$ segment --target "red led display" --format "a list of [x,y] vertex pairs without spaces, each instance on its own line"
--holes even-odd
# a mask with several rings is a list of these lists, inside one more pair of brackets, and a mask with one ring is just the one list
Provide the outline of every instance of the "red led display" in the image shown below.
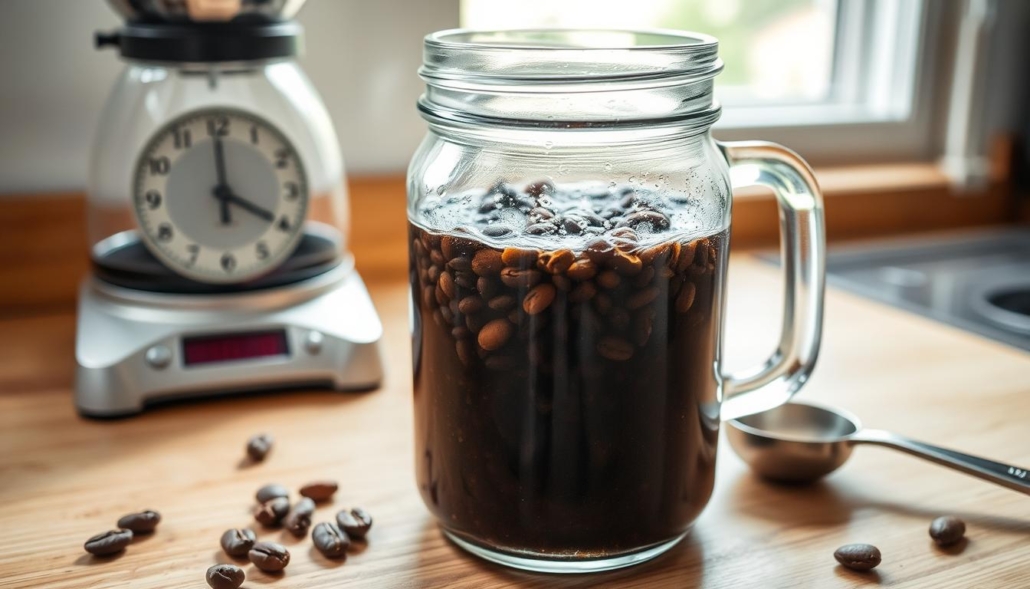
[[192,337],[183,339],[183,358],[186,366],[264,357],[285,355],[289,353],[285,330],[268,331]]

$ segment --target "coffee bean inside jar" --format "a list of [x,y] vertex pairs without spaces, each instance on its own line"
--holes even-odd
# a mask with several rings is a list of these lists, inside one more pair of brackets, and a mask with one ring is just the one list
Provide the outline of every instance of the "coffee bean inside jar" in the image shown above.
[[415,321],[415,392],[418,481],[424,500],[453,534],[504,549],[562,554],[567,546],[600,557],[673,539],[689,527],[711,495],[718,424],[716,376],[727,231],[700,231],[689,223],[661,199],[633,189],[576,190],[539,182],[517,188],[500,183],[483,193],[427,199],[410,214],[410,273]]

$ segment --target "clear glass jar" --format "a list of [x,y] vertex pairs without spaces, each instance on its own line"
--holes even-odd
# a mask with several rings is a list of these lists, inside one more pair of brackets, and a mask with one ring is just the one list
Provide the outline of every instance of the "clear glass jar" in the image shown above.
[[[418,105],[430,128],[409,169],[408,190],[413,321],[416,470],[421,496],[452,540],[473,553],[510,566],[555,573],[603,570],[639,563],[668,549],[685,535],[712,495],[719,421],[784,403],[805,381],[815,362],[821,324],[823,234],[820,196],[808,168],[793,152],[767,144],[718,144],[709,135],[720,109],[712,97],[713,79],[722,67],[714,38],[692,33],[607,31],[533,31],[480,32],[457,30],[427,36],[421,74],[428,86]],[[722,313],[731,216],[731,166],[734,184],[767,184],[777,192],[783,212],[788,303],[781,349],[765,366],[738,378],[721,372]]]
[[[224,64],[156,64],[132,62],[127,65],[107,101],[100,120],[92,151],[88,195],[88,231],[93,265],[98,278],[120,286],[164,292],[205,293],[260,288],[288,283],[319,274],[337,265],[345,258],[348,211],[343,162],[329,115],[308,78],[293,60]],[[308,197],[303,230],[290,254],[269,273],[246,281],[228,284],[207,283],[179,275],[152,255],[138,237],[139,221],[134,211],[135,185],[139,159],[150,141],[172,122],[207,109],[229,109],[264,122],[262,127],[276,130],[293,146],[306,174]],[[274,201],[278,187],[274,181],[254,190],[271,191],[267,199]],[[197,147],[211,151],[210,140],[206,137],[195,137]],[[217,203],[212,198],[210,216],[217,217]]]

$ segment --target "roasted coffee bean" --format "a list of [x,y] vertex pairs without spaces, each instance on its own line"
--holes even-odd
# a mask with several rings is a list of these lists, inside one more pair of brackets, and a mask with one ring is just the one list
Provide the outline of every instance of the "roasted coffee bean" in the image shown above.
[[471,295],[463,298],[458,304],[459,311],[464,314],[470,314],[475,313],[482,309],[484,305],[483,301],[479,296]]
[[307,531],[310,527],[313,514],[315,510],[315,503],[310,497],[304,497],[294,504],[288,513],[282,521],[284,527],[297,538],[307,535]]
[[596,288],[591,282],[584,282],[573,288],[568,297],[571,302],[580,303],[590,300],[596,293]]
[[964,521],[957,517],[953,516],[942,516],[933,520],[929,529],[929,534],[936,544],[940,546],[949,546],[957,543],[962,540],[965,534],[966,528]]
[[588,280],[597,274],[597,268],[594,262],[590,258],[585,258],[576,261],[569,267],[566,273],[569,278],[578,281],[583,281]]
[[586,221],[573,217],[566,217],[562,223],[562,229],[564,229],[565,233],[571,235],[578,235],[582,233],[587,224]]
[[512,234],[514,230],[510,227],[505,225],[490,225],[481,230],[483,234],[488,237],[499,238]]
[[558,228],[553,224],[549,222],[541,222],[528,226],[524,231],[526,234],[539,236],[546,235],[552,235],[558,233]]
[[435,283],[439,280],[441,272],[440,267],[436,266],[431,266],[427,271],[427,276],[428,280]]
[[434,293],[437,303],[442,306],[445,306],[449,304],[449,298],[439,285],[436,288]]
[[633,229],[627,226],[619,224],[616,228],[608,233],[611,237],[621,241],[636,243],[639,239],[639,237]]
[[423,297],[422,301],[424,306],[428,308],[431,308],[435,300],[434,291],[433,287],[428,286],[423,289]]
[[206,580],[209,586],[213,589],[237,589],[242,585],[246,578],[245,572],[240,567],[229,564],[217,564],[209,568],[206,573]]
[[288,498],[289,492],[287,488],[279,484],[272,483],[264,485],[256,492],[255,497],[258,503],[264,503],[272,499],[279,497],[284,497]]
[[693,262],[696,255],[697,247],[697,242],[695,241],[684,245],[679,248],[678,256],[676,259],[676,269],[679,273],[685,271]]
[[147,534],[153,532],[161,520],[160,514],[152,510],[144,510],[144,511],[125,515],[117,521],[117,528],[130,530],[135,534]]
[[262,433],[254,436],[249,439],[246,447],[246,451],[249,457],[254,461],[259,462],[264,460],[273,447],[274,439],[270,435]]
[[544,283],[536,286],[528,292],[523,302],[523,309],[530,315],[536,315],[542,312],[548,308],[554,300],[556,295],[556,290],[553,285]]
[[618,251],[607,261],[609,265],[620,273],[627,276],[634,276],[640,272],[642,268],[642,264],[638,256],[632,254]]
[[257,506],[254,511],[254,519],[266,527],[273,527],[279,525],[290,509],[290,504],[288,499],[284,497],[276,497]]
[[461,326],[454,327],[451,331],[452,336],[456,339],[463,339],[468,337],[471,333],[469,329],[463,325],[459,325]]
[[373,521],[371,516],[367,511],[360,507],[356,507],[348,511],[346,510],[339,512],[336,517],[339,527],[352,538],[365,538],[372,525]]
[[614,256],[616,250],[609,241],[603,238],[597,238],[590,242],[584,252],[589,259],[596,264],[602,264]]
[[535,223],[551,219],[556,215],[550,210],[543,207],[536,207],[529,211],[529,215],[531,222]]
[[563,275],[558,274],[552,277],[552,283],[558,291],[569,291],[572,287],[572,283],[570,279]]
[[486,324],[479,333],[477,340],[480,346],[484,349],[490,351],[496,350],[500,348],[506,343],[513,333],[514,329],[511,323],[506,319],[496,319]]
[[600,339],[597,344],[596,349],[601,356],[607,359],[615,361],[624,361],[630,359],[633,355],[633,346],[628,342],[620,338],[612,336],[607,336]]
[[610,290],[615,288],[620,284],[621,280],[620,276],[613,270],[606,270],[597,275],[596,283],[602,287]]
[[299,493],[303,496],[311,499],[316,502],[322,502],[331,499],[338,489],[338,483],[333,480],[320,480],[308,483],[301,487]]
[[273,542],[258,542],[248,553],[249,560],[259,569],[265,572],[278,572],[283,570],[290,562],[290,553],[283,545]]
[[628,298],[626,302],[626,307],[632,310],[638,309],[647,305],[654,301],[660,293],[660,289],[657,287],[649,287],[635,293]]
[[324,522],[316,525],[312,532],[312,539],[315,546],[326,558],[338,558],[346,555],[347,550],[351,544],[350,538],[337,524],[329,522]]
[[653,266],[645,266],[641,272],[633,280],[633,285],[639,288],[641,288],[649,284],[653,279],[655,275],[655,270]]
[[537,260],[537,264],[539,268],[551,274],[562,274],[568,270],[575,260],[575,256],[572,251],[566,249],[553,252],[541,254]]
[[526,193],[536,197],[547,194],[553,193],[555,189],[552,182],[544,180],[528,184],[525,189]]
[[849,544],[840,547],[834,553],[835,559],[843,566],[850,569],[858,571],[867,571],[873,569],[881,563],[881,555],[879,550],[875,546],[868,544]]
[[607,316],[610,312],[613,305],[610,297],[603,293],[598,293],[593,299],[593,304],[596,311],[603,316]]
[[500,272],[505,265],[501,258],[501,253],[493,249],[480,249],[472,259],[472,271],[481,276],[492,276]]
[[473,289],[476,283],[476,276],[470,271],[455,271],[454,276],[454,281],[457,286],[467,289]]
[[537,250],[529,250],[517,248],[505,248],[501,255],[502,260],[504,265],[519,268],[529,268],[535,264],[538,254]]
[[442,236],[440,247],[443,256],[449,260],[471,254],[474,248],[473,244],[470,240],[449,236]]
[[513,288],[522,288],[527,289],[533,287],[542,280],[542,272],[532,269],[519,269],[511,267],[506,267],[501,272],[500,277],[502,282],[507,286]]
[[691,282],[684,282],[675,303],[677,312],[681,313],[685,313],[689,311],[693,305],[696,295],[696,286]]
[[445,271],[440,274],[438,283],[441,290],[446,294],[448,299],[453,298],[456,293],[456,288],[452,276],[449,272]]
[[256,542],[256,535],[253,530],[247,528],[227,529],[220,538],[220,544],[224,552],[228,555],[234,557],[245,557]]
[[487,304],[490,308],[496,311],[502,312],[506,311],[515,306],[516,302],[514,297],[510,295],[500,295],[489,300]]
[[639,230],[643,230],[651,233],[663,231],[669,228],[670,224],[668,217],[660,213],[653,211],[638,211],[626,216],[616,227],[627,227]]
[[430,251],[430,258],[432,262],[435,266],[440,267],[444,265],[445,261],[443,254],[439,250],[433,249],[435,250]]
[[133,531],[126,529],[113,530],[94,535],[85,542],[84,547],[88,553],[98,556],[105,556],[114,554],[122,551],[130,544],[133,538]]
[[477,280],[476,289],[484,300],[489,299],[496,295],[500,287],[498,283],[482,277]]
[[469,271],[471,268],[471,259],[467,257],[457,257],[450,259],[447,263],[447,267],[452,270],[457,271]]
[[465,319],[467,328],[473,333],[479,333],[488,320],[480,315],[467,315]]

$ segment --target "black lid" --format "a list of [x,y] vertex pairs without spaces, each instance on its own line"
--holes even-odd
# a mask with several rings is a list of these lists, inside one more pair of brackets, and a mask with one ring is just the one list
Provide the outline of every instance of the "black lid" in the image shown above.
[[122,57],[135,60],[165,62],[190,62],[195,63],[251,61],[295,57],[302,48],[302,26],[293,21],[277,22],[244,22],[234,21],[226,23],[192,23],[188,24],[131,22],[113,33],[96,33],[96,44],[98,48],[114,45],[118,46]]

